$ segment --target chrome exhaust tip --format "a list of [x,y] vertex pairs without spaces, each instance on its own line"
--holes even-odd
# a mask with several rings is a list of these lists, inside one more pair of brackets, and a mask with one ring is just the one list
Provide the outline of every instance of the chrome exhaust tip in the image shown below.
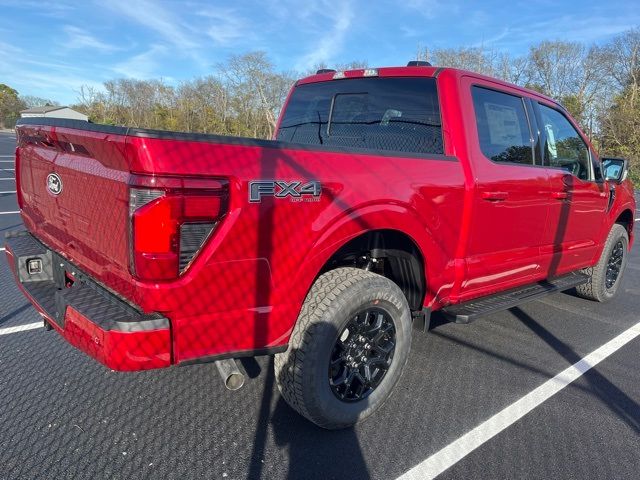
[[245,377],[238,367],[235,359],[223,359],[215,362],[216,366],[226,388],[232,391],[238,390],[244,385]]

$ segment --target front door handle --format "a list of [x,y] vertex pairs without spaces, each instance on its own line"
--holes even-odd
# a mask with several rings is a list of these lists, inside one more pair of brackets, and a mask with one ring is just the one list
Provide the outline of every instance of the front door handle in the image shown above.
[[482,192],[482,198],[485,200],[493,202],[503,201],[507,199],[508,197],[508,193],[506,192],[496,192],[484,191],[486,192]]
[[551,193],[552,198],[554,198],[560,200],[564,200],[568,199],[569,195],[569,193],[565,191],[555,191]]

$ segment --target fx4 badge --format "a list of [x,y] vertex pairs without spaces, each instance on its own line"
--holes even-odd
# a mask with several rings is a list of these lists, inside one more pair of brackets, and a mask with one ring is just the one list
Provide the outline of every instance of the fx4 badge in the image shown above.
[[249,181],[249,203],[261,202],[263,196],[278,198],[285,198],[289,197],[292,201],[319,201],[321,194],[321,184],[317,181],[311,181],[304,183],[297,181],[283,181],[277,180],[273,181],[263,180]]

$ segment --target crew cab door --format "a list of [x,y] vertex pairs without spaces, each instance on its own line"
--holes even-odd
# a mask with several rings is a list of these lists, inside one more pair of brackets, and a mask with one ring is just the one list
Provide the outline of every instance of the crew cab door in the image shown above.
[[549,196],[551,201],[543,238],[542,263],[548,278],[570,271],[586,267],[590,265],[603,239],[600,238],[608,202],[609,193],[602,178],[599,169],[595,169],[593,154],[577,128],[563,111],[554,105],[533,101],[537,122],[540,127],[542,154],[546,171],[549,178]]
[[532,133],[528,100],[521,95],[518,90],[483,80],[466,77],[466,86],[461,93],[469,97],[463,104],[467,126],[467,143],[475,184],[474,196],[467,252],[467,276],[461,287],[462,300],[525,283],[540,272],[540,253],[549,205],[547,172],[535,160],[536,137]]

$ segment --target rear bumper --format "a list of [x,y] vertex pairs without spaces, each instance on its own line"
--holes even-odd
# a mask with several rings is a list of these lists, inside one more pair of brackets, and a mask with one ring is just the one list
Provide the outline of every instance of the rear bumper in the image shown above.
[[[7,233],[5,248],[10,267],[20,288],[48,323],[64,337],[68,342],[113,370],[128,371],[166,367],[171,364],[171,336],[169,320],[158,314],[143,314],[139,309],[125,301],[103,287],[55,252],[47,248],[28,232]],[[28,273],[27,261],[40,258],[42,267],[39,273]],[[70,287],[67,277],[70,273],[75,280]]]

